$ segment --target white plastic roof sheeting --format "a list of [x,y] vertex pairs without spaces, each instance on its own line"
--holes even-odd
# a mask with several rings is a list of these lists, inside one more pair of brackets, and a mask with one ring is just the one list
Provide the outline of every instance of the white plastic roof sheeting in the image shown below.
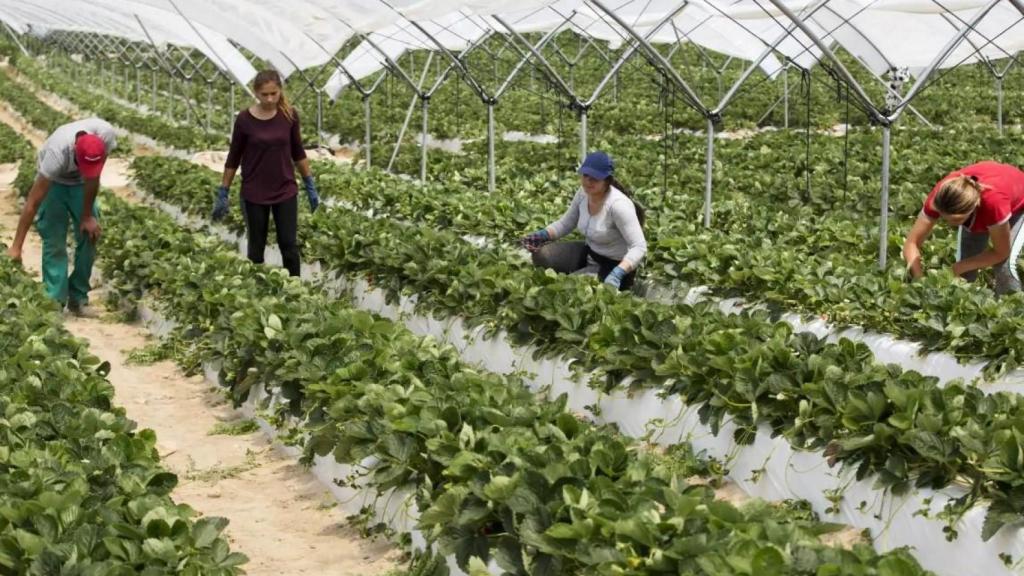
[[369,34],[369,41],[362,42],[341,62],[348,75],[337,69],[328,80],[324,88],[329,97],[334,98],[345,87],[350,84],[349,74],[356,79],[364,78],[378,72],[386,66],[387,59],[395,61],[410,49],[420,49],[437,50],[437,43],[452,51],[462,51],[478,40],[491,29],[489,23],[479,18],[466,15],[462,13],[455,13],[430,21],[425,21],[419,24],[434,40],[429,38],[409,21],[404,19],[399,22],[380,31]]
[[[548,3],[534,2],[532,6],[523,7],[523,2],[516,3],[514,11],[500,12],[485,4],[475,6],[476,13],[471,13],[467,5],[461,11],[432,20],[416,22],[447,49],[457,51],[465,48],[489,30],[504,34],[507,29],[493,17],[498,17],[519,33],[548,32],[571,23],[567,28],[617,46],[628,38],[627,33],[614,24],[604,13],[577,0],[560,0]],[[350,82],[349,74],[357,79],[381,71],[387,63],[384,53],[393,61],[408,50],[422,48],[433,49],[436,45],[404,17],[399,22],[383,30],[369,35],[372,42],[361,44],[341,62],[347,73],[337,69],[324,86],[327,96],[334,99]],[[742,42],[743,35],[750,35],[726,18],[712,14],[708,9],[695,4],[685,8],[675,20],[675,27],[665,26],[651,38],[652,42],[673,43],[689,37],[714,50],[745,60],[755,60],[765,48],[757,41]],[[616,13],[640,34],[644,36],[659,23],[680,7],[677,0],[637,0],[617,7]],[[770,55],[762,66],[767,74],[773,75],[782,69],[781,61]],[[793,44],[794,58],[811,65],[815,57],[814,51],[797,55],[800,47]]]
[[147,6],[127,6],[128,2],[112,0],[0,0],[0,18],[21,34],[30,29],[41,34],[50,31],[74,31],[111,35],[146,44],[151,40],[159,45],[168,44],[191,47],[198,50],[238,82],[245,85],[257,74],[251,63],[229,41],[227,37],[200,24],[191,25],[177,14]]
[[[915,77],[928,67],[974,15],[989,4],[983,0],[793,0],[785,3],[816,35],[830,45],[839,45],[859,59],[873,73],[880,76],[893,67],[908,68]],[[749,62],[765,56],[759,66],[772,77],[784,66],[774,54],[763,55],[768,46],[802,68],[810,68],[823,56],[820,48],[802,31],[795,28],[782,11],[767,0],[697,0],[689,3],[673,20],[650,39],[656,43],[693,42],[705,48]],[[580,0],[560,0],[539,6],[534,5],[505,13],[493,9],[509,5],[478,2],[470,12],[464,3],[461,12],[418,23],[430,32],[434,22],[441,28],[450,26],[453,18],[480,18],[498,33],[505,30],[488,16],[497,15],[520,32],[547,32],[570,20],[572,29],[616,46],[623,42],[625,33],[598,9]],[[1024,49],[1024,25],[1021,13],[1009,2],[1000,2],[941,64],[946,67],[988,58],[995,59],[1010,56]],[[615,12],[642,36],[680,5],[676,0],[636,0],[614,5]],[[433,48],[428,38],[402,20],[370,37],[394,60],[408,49]],[[355,79],[378,72],[385,67],[385,56],[371,46],[361,45],[342,64]],[[334,99],[349,82],[348,76],[338,70],[325,85],[327,95]],[[457,50],[466,42],[443,43],[448,49]],[[432,9],[453,5],[434,2]],[[416,15],[429,15],[429,11],[421,8]],[[406,15],[411,11],[395,10]]]
[[[231,46],[231,41],[267,61],[286,76],[299,69],[326,64],[353,34],[366,34],[393,60],[409,49],[433,49],[437,46],[410,22],[415,22],[449,50],[461,51],[489,30],[507,32],[493,17],[498,16],[521,32],[548,32],[571,18],[571,29],[617,45],[629,39],[621,28],[597,7],[584,0],[294,0],[285,8],[276,0],[0,0],[0,18],[19,31],[31,23],[35,28],[100,32],[145,41],[133,16],[138,15],[158,41],[195,47],[238,78],[251,78],[251,70],[240,53]],[[878,75],[895,66],[918,72],[928,66],[971,17],[989,4],[986,0],[785,0],[785,7],[802,16],[809,29],[829,44],[842,46]],[[758,59],[769,45],[801,67],[809,67],[822,57],[820,49],[788,20],[770,0],[691,0],[652,40],[663,44],[689,40],[709,49],[747,61]],[[1009,56],[1024,49],[1024,27],[1019,10],[1008,0],[1000,2],[949,56],[943,65]],[[682,5],[684,0],[602,0],[641,35]],[[383,67],[385,58],[376,47],[359,46],[344,62],[349,73],[358,78],[375,73]],[[350,80],[339,71],[327,81],[326,92],[333,98]],[[782,63],[771,53],[760,65],[770,76],[781,70]]]

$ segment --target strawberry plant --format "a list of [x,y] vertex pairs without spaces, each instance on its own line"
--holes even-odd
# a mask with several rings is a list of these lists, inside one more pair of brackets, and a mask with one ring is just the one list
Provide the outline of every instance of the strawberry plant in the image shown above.
[[226,148],[228,143],[225,134],[210,134],[195,126],[178,125],[172,124],[153,114],[145,114],[119,105],[100,95],[88,90],[82,90],[81,83],[73,83],[43,67],[31,62],[23,62],[19,67],[19,71],[23,73],[38,85],[71,101],[78,107],[104,119],[128,131],[148,136],[165,145],[182,150],[203,150],[213,148]]
[[[701,420],[716,430],[727,418],[739,428],[737,440],[752,443],[758,426],[764,424],[802,450],[823,450],[832,461],[856,469],[859,477],[875,476],[880,485],[901,494],[915,487],[940,488],[956,483],[971,487],[964,499],[949,503],[949,522],[982,500],[991,500],[987,538],[1022,511],[1013,505],[1022,471],[1013,458],[1024,409],[1017,394],[993,393],[957,382],[939,388],[935,379],[876,363],[867,347],[844,339],[833,345],[808,333],[795,333],[790,325],[773,321],[768,310],[725,315],[711,302],[669,305],[615,294],[586,279],[537,270],[499,247],[479,248],[450,232],[373,218],[337,207],[303,220],[300,231],[307,255],[339,274],[366,277],[391,295],[414,294],[420,311],[434,315],[461,317],[468,325],[506,331],[513,342],[535,344],[542,353],[572,359],[574,368],[591,374],[594,386],[613,387],[628,375],[635,386],[656,387],[700,408]],[[174,170],[205,172],[202,168],[172,163]]]
[[222,532],[228,521],[213,517],[200,517],[188,506],[174,503],[168,495],[178,482],[176,476],[160,467],[154,432],[138,429],[112,401],[114,390],[105,377],[111,365],[90,354],[84,343],[63,330],[58,309],[17,265],[4,258],[0,262],[0,382],[0,570],[6,574],[68,574],[125,576],[137,574],[234,575],[247,558],[230,550]]
[[222,244],[183,229],[151,209],[128,206],[116,200],[109,204],[108,242],[102,254],[104,272],[122,298],[154,297],[163,313],[177,322],[176,336],[193,346],[188,361],[221,361],[220,378],[239,402],[258,384],[282,396],[277,423],[303,441],[307,458],[330,455],[343,464],[377,460],[363,479],[381,491],[394,487],[411,488],[421,513],[418,524],[427,537],[466,568],[493,559],[508,574],[820,574],[923,573],[904,549],[880,555],[861,543],[848,550],[823,545],[819,537],[837,527],[817,522],[803,504],[753,501],[738,507],[716,499],[708,486],[690,484],[685,478],[707,472],[706,463],[681,445],[662,455],[606,427],[583,422],[565,411],[565,397],[540,402],[515,376],[498,376],[463,364],[454,349],[411,334],[402,326],[326,298],[322,292],[275,270],[252,266]]
[[34,153],[29,142],[12,128],[5,124],[0,124],[0,163],[7,163],[16,162],[30,157]]
[[13,109],[32,125],[48,134],[58,127],[72,121],[72,118],[65,114],[56,110],[40,101],[34,94],[10,78],[5,71],[0,76],[0,98],[10,104]]

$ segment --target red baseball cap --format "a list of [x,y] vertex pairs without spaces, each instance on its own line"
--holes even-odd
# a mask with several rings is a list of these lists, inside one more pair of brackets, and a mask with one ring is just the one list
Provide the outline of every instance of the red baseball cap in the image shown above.
[[75,152],[78,169],[83,178],[91,179],[99,177],[104,165],[106,158],[106,146],[103,140],[99,137],[93,134],[86,133],[81,135],[76,139],[75,146]]

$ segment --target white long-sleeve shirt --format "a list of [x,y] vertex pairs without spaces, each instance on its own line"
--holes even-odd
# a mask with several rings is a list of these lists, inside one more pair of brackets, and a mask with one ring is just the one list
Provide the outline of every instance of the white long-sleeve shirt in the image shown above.
[[562,237],[570,233],[574,226],[584,237],[588,246],[596,253],[615,260],[626,260],[636,268],[647,253],[647,243],[637,216],[636,208],[631,199],[618,189],[612,186],[600,211],[591,217],[588,207],[588,199],[586,194],[581,188],[577,191],[570,206],[560,219],[547,227],[554,232],[553,239]]

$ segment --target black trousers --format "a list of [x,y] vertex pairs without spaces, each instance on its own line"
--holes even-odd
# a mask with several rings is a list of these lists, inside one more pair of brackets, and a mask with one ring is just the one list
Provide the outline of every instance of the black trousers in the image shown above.
[[[563,274],[582,273],[595,274],[602,283],[609,273],[618,265],[619,261],[599,254],[590,249],[584,241],[562,241],[547,244],[532,254],[532,262],[538,267],[551,269]],[[620,286],[620,291],[630,290],[635,282],[636,274],[635,269],[624,277]]]
[[276,204],[266,205],[244,201],[244,208],[248,240],[248,257],[253,263],[263,264],[271,213],[273,216],[278,246],[281,252],[284,266],[292,276],[300,276],[300,256],[297,242],[298,196],[289,199]]

